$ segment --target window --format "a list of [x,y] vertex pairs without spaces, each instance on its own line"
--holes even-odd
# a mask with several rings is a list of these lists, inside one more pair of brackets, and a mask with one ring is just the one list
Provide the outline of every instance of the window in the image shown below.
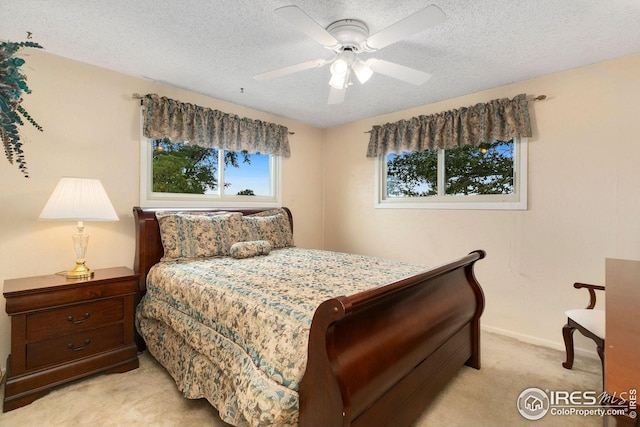
[[172,142],[168,139],[154,140],[141,137],[141,205],[148,207],[222,206],[245,207],[258,206],[263,207],[280,206],[280,174],[281,164],[280,157],[246,152],[221,151],[216,148],[207,148],[184,142]]
[[390,154],[378,157],[376,196],[376,206],[383,208],[481,209],[527,209],[526,187],[527,183],[527,143],[526,138],[516,140],[495,141],[477,146],[466,146],[445,150],[441,149]]

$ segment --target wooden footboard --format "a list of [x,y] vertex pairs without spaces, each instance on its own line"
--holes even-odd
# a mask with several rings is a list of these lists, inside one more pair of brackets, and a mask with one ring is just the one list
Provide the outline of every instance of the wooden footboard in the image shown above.
[[315,313],[311,328],[306,372],[300,387],[300,427],[327,426],[397,427],[408,426],[417,418],[427,405],[463,364],[480,369],[480,319],[484,306],[484,295],[473,273],[474,262],[485,257],[484,251],[476,251],[463,258],[389,285],[347,297],[339,297],[324,302]]

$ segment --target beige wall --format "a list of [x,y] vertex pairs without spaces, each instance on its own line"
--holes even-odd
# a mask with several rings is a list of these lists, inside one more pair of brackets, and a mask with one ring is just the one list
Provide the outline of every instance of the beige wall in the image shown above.
[[[228,103],[30,50],[26,70],[33,93],[25,97],[24,106],[46,130],[41,134],[28,125],[23,127],[26,154],[32,178],[26,179],[3,159],[0,164],[2,214],[0,218],[0,279],[53,273],[73,266],[71,236],[74,224],[37,221],[38,216],[60,176],[87,176],[101,179],[121,220],[116,223],[86,223],[91,239],[87,256],[89,267],[132,266],[134,246],[132,206],[139,204],[139,107],[130,94],[152,92],[248,117],[282,123],[295,132],[291,139],[292,157],[283,161],[283,204],[293,209],[295,224],[295,238],[298,245],[382,256],[434,265],[481,247],[489,253],[478,265],[477,275],[485,290],[487,303],[483,325],[532,341],[559,347],[565,308],[584,305],[586,296],[570,287],[574,281],[603,282],[605,257],[640,259],[640,169],[636,165],[640,156],[640,144],[633,130],[638,119],[640,92],[640,55],[578,69],[333,128],[326,131]],[[364,157],[371,125],[451,109],[500,97],[511,97],[521,92],[547,95],[549,99],[533,104],[534,135],[529,144],[529,211],[448,211],[374,209],[374,162]],[[0,365],[3,369],[10,342],[9,317],[0,316]]]
[[[75,264],[70,235],[75,231],[74,223],[37,221],[39,214],[61,176],[80,176],[100,178],[120,218],[118,223],[86,223],[86,231],[91,235],[86,262],[93,269],[121,265],[132,267],[134,252],[134,225],[131,210],[139,202],[139,103],[131,99],[132,93],[154,93],[236,114],[286,125],[296,134],[290,137],[292,157],[283,161],[283,204],[291,208],[294,214],[295,226],[294,238],[299,246],[320,248],[323,244],[322,215],[322,168],[324,131],[289,120],[177,89],[126,76],[33,50],[25,50],[27,63],[24,67],[32,93],[25,96],[24,107],[45,130],[41,134],[29,125],[23,126],[26,156],[31,177],[27,179],[4,159],[0,159],[0,203],[2,210],[0,217],[0,281],[11,278],[48,274],[70,268]],[[10,351],[10,322],[8,316],[0,314],[0,365],[4,370],[6,358]],[[4,314],[4,298],[0,302]]]
[[[394,258],[435,265],[477,249],[487,250],[487,258],[477,263],[477,276],[485,289],[486,303],[483,325],[528,340],[561,348],[561,327],[565,321],[564,310],[586,305],[588,293],[571,288],[575,281],[604,282],[604,257],[640,259],[640,141],[637,132],[640,109],[640,54],[437,103],[344,125],[327,131],[325,155],[325,248]],[[520,93],[547,95],[547,100],[532,103],[534,135],[529,141],[529,207],[528,211],[398,210],[374,208],[374,161],[365,158],[370,126],[424,114],[430,114],[503,97],[512,97]],[[576,341],[594,354],[592,342]]]

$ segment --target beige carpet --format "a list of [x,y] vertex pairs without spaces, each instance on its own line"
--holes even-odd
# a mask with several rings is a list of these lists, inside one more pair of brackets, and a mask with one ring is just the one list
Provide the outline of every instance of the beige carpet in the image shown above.
[[[537,387],[543,390],[601,390],[601,369],[599,360],[577,357],[572,371],[561,368],[565,353],[532,345],[499,335],[483,332],[482,370],[464,367],[455,378],[415,423],[416,427],[434,426],[438,427],[453,426],[467,427],[498,426],[602,426],[602,418],[595,416],[553,416],[549,414],[537,421],[526,420],[519,413],[516,406],[518,395],[527,388]],[[140,355],[140,368],[123,374],[99,375],[57,388],[46,396],[24,407],[0,415],[0,426],[49,426],[199,426],[228,427],[218,417],[216,411],[205,400],[195,401],[184,399],[171,378],[147,353]]]

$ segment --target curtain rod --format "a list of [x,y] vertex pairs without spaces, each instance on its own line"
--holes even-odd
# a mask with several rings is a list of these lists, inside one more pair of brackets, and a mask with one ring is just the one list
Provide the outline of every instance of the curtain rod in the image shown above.
[[[140,101],[140,105],[144,105],[142,103],[143,96],[137,93],[133,93],[132,95],[132,99],[139,99]],[[291,135],[295,135],[295,132],[293,132],[289,131],[288,134]]]
[[143,97],[139,94],[137,93],[133,93],[132,95],[132,99],[136,100],[140,100],[140,105],[142,106],[143,104],[143,100],[142,102]]

